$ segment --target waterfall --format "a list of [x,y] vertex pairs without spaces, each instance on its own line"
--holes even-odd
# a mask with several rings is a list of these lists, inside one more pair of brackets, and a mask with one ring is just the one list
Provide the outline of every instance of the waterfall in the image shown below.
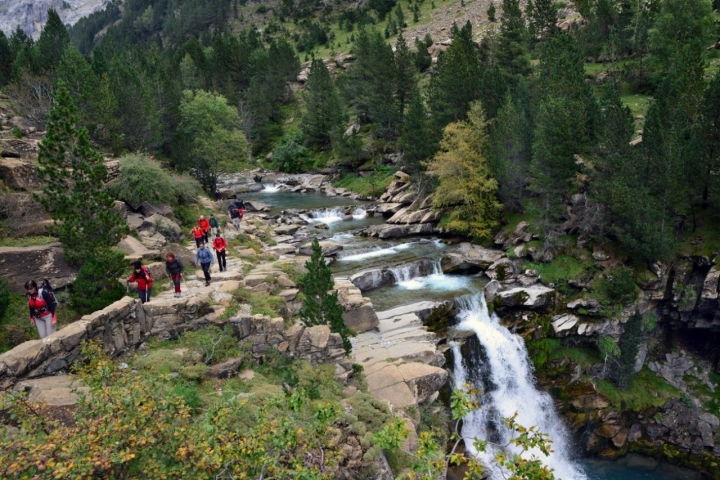
[[452,275],[445,275],[442,269],[439,261],[433,261],[426,276],[423,276],[420,268],[420,264],[416,263],[408,266],[393,268],[391,272],[396,280],[397,285],[401,288],[408,290],[416,290],[427,289],[437,291],[450,291],[471,290],[472,279],[466,276]]
[[378,246],[352,250],[339,253],[337,260],[341,261],[360,261],[368,259],[387,255],[391,255],[407,249],[417,242],[411,242],[403,244],[395,245],[387,247],[382,246]]
[[[464,438],[483,438],[502,446],[512,437],[501,419],[518,413],[517,422],[526,427],[537,426],[539,430],[550,435],[553,453],[547,457],[539,451],[526,452],[527,459],[533,454],[554,470],[556,478],[564,480],[583,480],[587,478],[580,468],[571,459],[568,435],[563,424],[555,411],[551,397],[535,388],[531,365],[523,339],[501,325],[496,315],[490,315],[482,292],[475,295],[456,298],[456,304],[460,310],[458,329],[474,331],[479,342],[483,347],[486,360],[483,375],[478,372],[469,371],[463,361],[459,346],[453,345],[455,361],[454,381],[457,389],[470,380],[476,388],[482,389],[481,409],[473,412],[464,420],[462,434]],[[475,453],[486,467],[492,480],[506,479],[506,473],[493,460],[498,448],[489,444],[486,452],[477,454],[472,447],[472,441],[466,443],[469,453]],[[510,448],[516,453],[520,453],[519,449]]]
[[265,193],[277,193],[280,189],[278,185],[272,184],[265,184],[264,183],[262,192]]
[[[310,223],[320,222],[328,224],[340,221],[348,214],[346,209],[341,207],[334,207],[336,208],[321,209],[312,211],[307,214],[302,214],[299,216]],[[353,210],[351,214],[355,220],[365,218],[367,212],[363,209],[358,207]]]

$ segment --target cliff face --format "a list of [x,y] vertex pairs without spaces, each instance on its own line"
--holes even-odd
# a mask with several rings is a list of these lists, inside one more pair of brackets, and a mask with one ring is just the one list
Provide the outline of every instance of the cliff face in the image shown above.
[[104,8],[109,4],[111,0],[0,0],[0,28],[8,36],[19,27],[29,35],[37,39],[47,19],[47,11],[51,8],[55,9],[65,24],[74,25],[79,19]]

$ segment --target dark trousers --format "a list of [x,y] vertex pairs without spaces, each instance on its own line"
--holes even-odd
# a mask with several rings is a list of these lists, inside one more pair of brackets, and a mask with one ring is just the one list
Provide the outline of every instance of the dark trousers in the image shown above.
[[220,271],[225,271],[226,269],[226,251],[224,250],[222,251],[216,251],[216,254]]
[[144,291],[140,290],[138,291],[139,295],[139,298],[142,304],[150,301],[151,294],[151,290],[150,288]]
[[195,237],[196,245],[197,248],[199,248],[200,243],[205,243],[204,237]]
[[204,242],[207,244],[209,240],[209,231],[204,231]]
[[206,262],[208,263],[201,263],[201,267],[203,271],[206,283],[210,281],[211,280],[210,271],[211,262]]

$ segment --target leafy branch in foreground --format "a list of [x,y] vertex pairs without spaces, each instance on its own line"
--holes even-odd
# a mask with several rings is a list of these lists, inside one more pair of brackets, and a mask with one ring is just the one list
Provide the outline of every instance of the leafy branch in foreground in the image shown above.
[[[509,473],[508,480],[555,480],[553,470],[543,464],[542,460],[532,455],[529,459],[522,456],[528,452],[536,449],[548,456],[552,453],[550,437],[545,433],[538,431],[536,426],[528,427],[520,425],[516,422],[517,415],[504,419],[506,428],[514,434],[506,444],[501,445],[477,438],[463,437],[460,431],[461,420],[480,407],[479,397],[480,392],[466,384],[463,389],[455,389],[451,398],[451,408],[452,418],[455,422],[454,432],[451,438],[455,442],[449,453],[444,453],[443,447],[431,433],[423,431],[418,437],[419,448],[415,454],[403,450],[415,460],[411,467],[412,471],[400,477],[409,480],[433,480],[447,477],[448,469],[451,465],[459,466],[466,464],[465,480],[485,479],[484,469],[477,458],[460,453],[455,453],[461,441],[470,442],[477,452],[486,452],[489,444],[494,445],[499,451],[495,455],[496,463]],[[389,423],[374,435],[375,444],[384,449],[399,449],[408,432],[402,419],[396,418],[393,422]],[[519,453],[508,453],[508,447],[519,449]]]

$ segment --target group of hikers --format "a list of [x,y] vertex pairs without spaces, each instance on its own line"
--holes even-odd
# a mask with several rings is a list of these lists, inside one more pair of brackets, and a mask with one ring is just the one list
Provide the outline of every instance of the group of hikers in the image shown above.
[[[209,286],[211,282],[210,268],[215,262],[216,255],[220,273],[227,270],[226,252],[227,248],[227,243],[220,230],[220,224],[212,213],[208,219],[201,215],[197,223],[191,230],[196,243],[197,249],[193,266],[200,266],[204,274],[205,286]],[[39,288],[35,280],[30,280],[25,283],[26,294],[30,311],[30,322],[37,327],[41,339],[55,332],[57,323],[56,308],[58,304],[48,279],[45,279]],[[127,278],[127,283],[137,283],[139,299],[143,303],[150,301],[153,279],[149,269],[139,261],[135,261],[133,267],[133,273]],[[175,297],[181,297],[181,282],[184,271],[184,266],[180,259],[172,252],[166,252],[165,272],[173,281]],[[240,232],[240,221],[244,215],[244,205],[243,200],[232,202],[228,207],[228,212],[235,228]],[[209,242],[212,235],[212,245],[215,255],[206,246]]]

